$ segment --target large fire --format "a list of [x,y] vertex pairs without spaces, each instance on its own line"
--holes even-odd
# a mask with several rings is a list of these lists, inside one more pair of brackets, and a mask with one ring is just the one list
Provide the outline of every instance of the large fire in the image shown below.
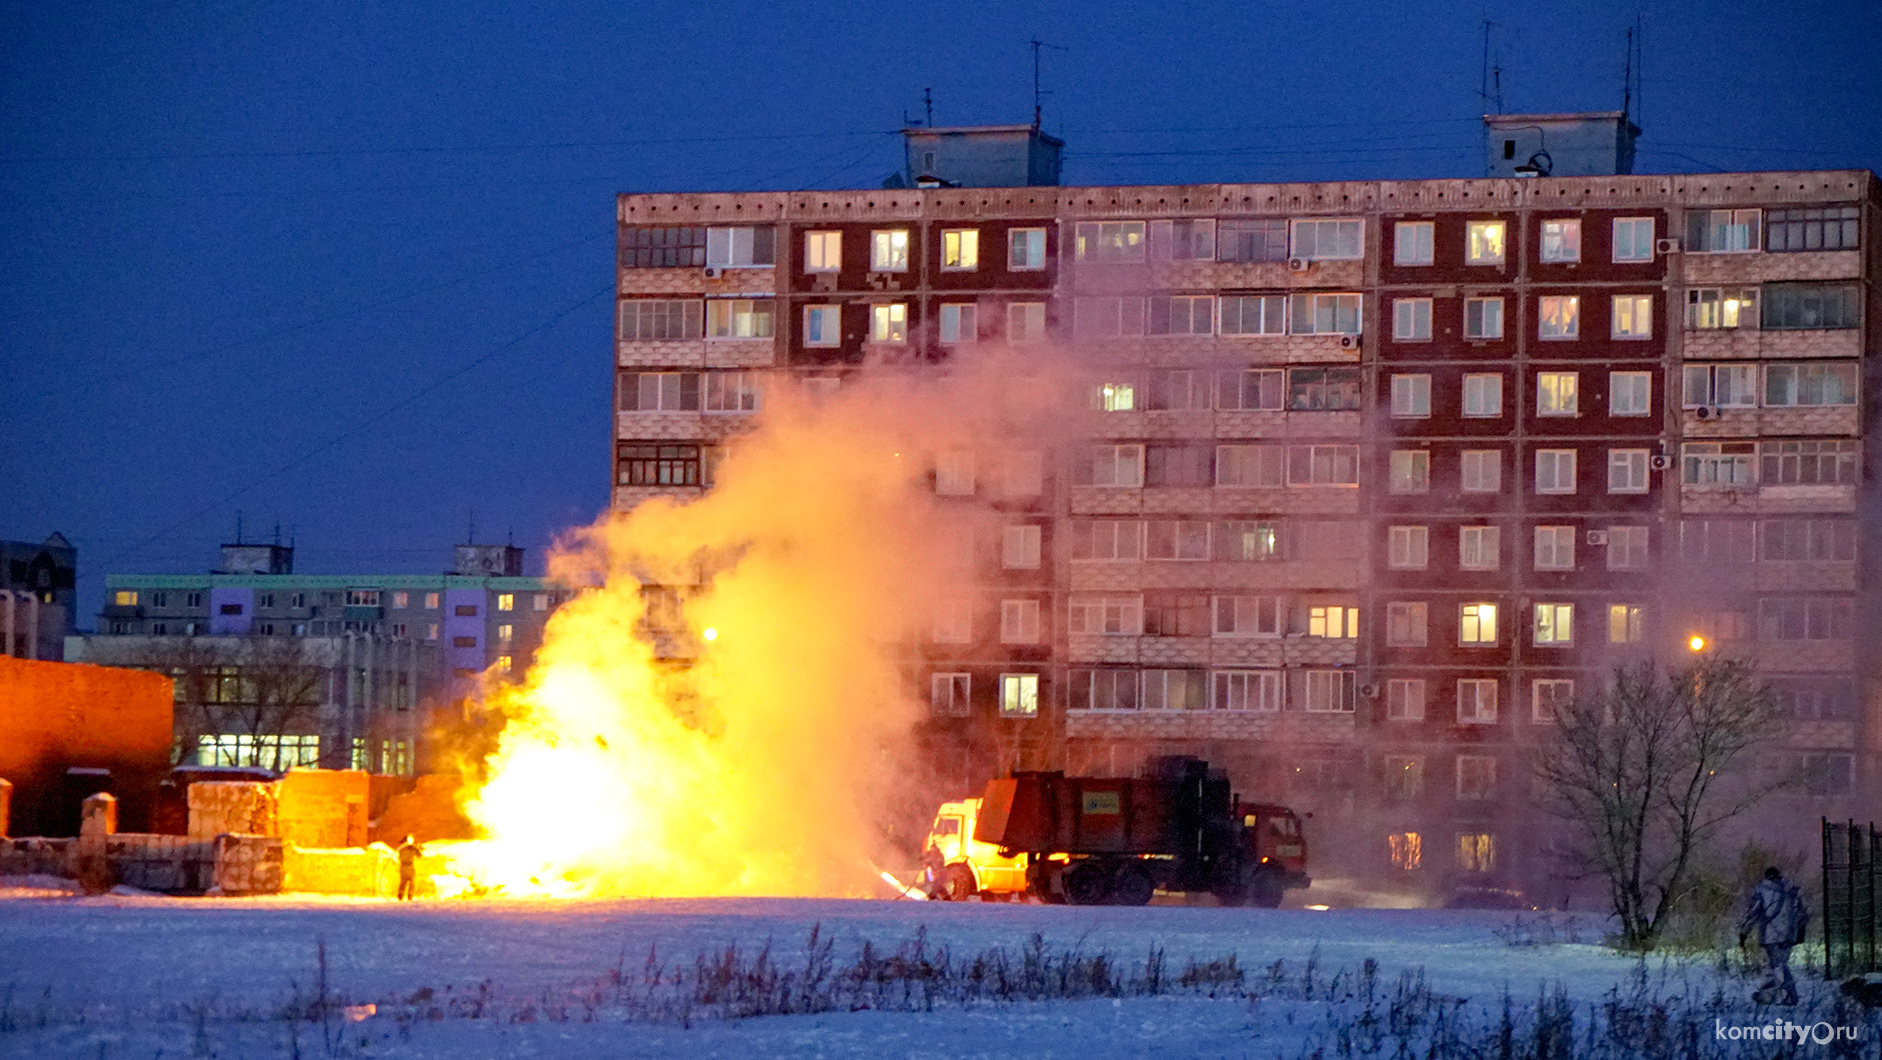
[[[551,560],[551,576],[587,588],[553,615],[535,665],[520,684],[493,693],[507,724],[464,809],[486,838],[452,847],[455,884],[500,893],[562,896],[847,895],[877,893],[884,818],[898,781],[909,776],[908,734],[920,711],[905,674],[907,636],[929,621],[931,602],[955,576],[950,545],[975,509],[936,505],[930,476],[934,451],[973,444],[1040,412],[977,392],[975,378],[999,378],[999,368],[934,379],[893,372],[829,398],[771,393],[760,427],[731,447],[711,489],[692,502],[652,501],[574,534]],[[674,655],[694,657],[691,667],[674,667]]]

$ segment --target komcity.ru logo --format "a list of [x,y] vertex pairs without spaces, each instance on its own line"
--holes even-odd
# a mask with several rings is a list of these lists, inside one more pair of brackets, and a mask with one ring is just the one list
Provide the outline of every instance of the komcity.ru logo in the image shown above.
[[1808,1043],[1826,1045],[1836,1041],[1856,1041],[1862,1037],[1862,1027],[1837,1026],[1821,1021],[1811,1024],[1801,1024],[1782,1019],[1763,1024],[1725,1025],[1722,1020],[1715,1018],[1715,1040],[1746,1040]]

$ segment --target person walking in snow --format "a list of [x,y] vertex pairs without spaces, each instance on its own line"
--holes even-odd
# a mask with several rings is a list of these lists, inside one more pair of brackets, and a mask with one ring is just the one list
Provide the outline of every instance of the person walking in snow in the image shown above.
[[1754,929],[1767,958],[1766,977],[1753,997],[1761,1003],[1795,1004],[1798,1000],[1796,985],[1789,966],[1791,949],[1803,941],[1808,919],[1808,911],[1796,886],[1787,881],[1776,867],[1767,867],[1762,881],[1750,896],[1740,927],[1740,943],[1742,947]]
[[408,834],[398,848],[399,866],[399,877],[398,900],[404,901],[414,898],[417,860],[423,853],[422,847],[417,844],[413,835]]

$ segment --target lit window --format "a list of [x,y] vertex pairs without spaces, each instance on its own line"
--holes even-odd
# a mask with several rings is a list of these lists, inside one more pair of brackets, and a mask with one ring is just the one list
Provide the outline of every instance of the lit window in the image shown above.
[[1460,611],[1460,644],[1478,646],[1495,644],[1497,640],[1497,605],[1489,603],[1473,603],[1463,605]]
[[907,340],[907,305],[903,303],[877,304],[871,307],[871,342],[902,343]]
[[[436,592],[426,592],[424,599],[424,607],[428,609],[437,609],[440,605],[440,594]],[[295,606],[302,606],[298,602]]]
[[1393,303],[1394,321],[1394,339],[1398,341],[1427,341],[1431,339],[1432,298],[1410,298],[1406,299],[1395,299]]
[[1467,526],[1460,528],[1459,545],[1459,557],[1460,567],[1465,570],[1496,570],[1500,565],[1500,528],[1493,526]]
[[139,600],[139,592],[134,590],[117,590],[114,594],[114,605],[124,607],[137,605]]
[[1409,871],[1418,870],[1422,865],[1422,846],[1420,832],[1405,832],[1388,834],[1388,851],[1390,863],[1394,868]]
[[1579,316],[1579,296],[1543,296],[1538,299],[1538,337],[1542,339],[1573,339],[1578,336]]
[[1461,833],[1458,838],[1457,863],[1459,869],[1467,872],[1488,873],[1494,871],[1496,862],[1494,835],[1487,833]]
[[1546,220],[1541,222],[1540,261],[1553,263],[1568,262],[1579,262],[1581,255],[1581,222],[1574,219]]
[[812,347],[834,347],[839,345],[841,340],[840,307],[833,305],[812,305],[804,308],[804,345]]
[[380,605],[381,594],[379,590],[348,590],[346,600],[347,606],[365,606],[376,607]]
[[770,338],[773,334],[773,311],[774,303],[772,299],[712,299],[707,301],[707,318],[706,337],[711,338]]
[[515,629],[513,624],[502,624],[497,627],[497,641],[501,644],[506,645],[513,642]]
[[977,306],[972,303],[943,303],[939,309],[939,342],[949,345],[975,342],[978,338],[977,325]]
[[1753,328],[1758,326],[1758,290],[1754,287],[1740,288],[1704,288],[1690,289],[1687,294],[1686,328],[1698,330]]
[[496,602],[496,610],[501,611],[510,611],[514,610],[515,602],[515,598],[514,594],[505,593],[498,594]]
[[1649,472],[1650,451],[1643,449],[1609,449],[1608,493],[1645,493],[1649,491]]
[[1537,603],[1534,608],[1534,644],[1539,645],[1563,645],[1573,643],[1573,605],[1565,603]]
[[1652,295],[1615,295],[1612,299],[1611,335],[1615,338],[1649,338],[1652,334]]
[[1046,331],[1046,304],[1037,302],[1013,302],[1006,305],[1006,337],[1009,342],[1028,342],[1043,339]]
[[1503,377],[1501,373],[1470,373],[1463,376],[1462,397],[1463,416],[1492,418],[1501,416],[1502,385]]
[[1505,221],[1473,221],[1467,223],[1466,262],[1472,265],[1501,265],[1505,259]]
[[1394,569],[1425,569],[1428,562],[1428,526],[1391,526],[1388,530],[1388,566]]
[[1046,247],[1046,230],[1042,228],[1009,229],[1009,261],[1008,266],[1010,271],[1036,271],[1045,269]]
[[1357,638],[1358,634],[1359,609],[1355,607],[1335,606],[1309,606],[1307,635],[1314,638],[1343,639]]
[[1001,715],[1008,717],[1036,717],[1038,713],[1038,674],[1001,674],[1000,679],[1001,696],[1000,701]]
[[1534,530],[1534,565],[1537,570],[1573,570],[1575,565],[1576,531],[1575,526],[1536,526]]
[[1573,416],[1578,414],[1578,372],[1542,372],[1537,375],[1537,414],[1541,416]]
[[1429,265],[1433,263],[1433,222],[1397,222],[1395,228],[1394,264],[1404,266]]
[[1389,457],[1389,481],[1391,493],[1425,493],[1429,488],[1430,453],[1426,450],[1392,450]]
[[963,717],[969,714],[970,703],[971,675],[967,673],[950,673],[936,672],[931,675],[931,712],[937,715]]
[[1460,454],[1460,487],[1464,492],[1479,493],[1500,493],[1501,450],[1462,450]]
[[841,245],[842,233],[838,231],[814,231],[805,233],[805,272],[810,273],[838,272],[841,266]]
[[1387,603],[1387,646],[1420,647],[1427,645],[1427,605],[1423,602],[1398,602]]
[[909,251],[909,232],[904,229],[873,231],[871,237],[871,271],[882,272],[896,272],[907,271]]
[[1643,626],[1642,609],[1639,605],[1625,604],[1614,604],[1608,608],[1608,638],[1610,643],[1639,643],[1643,638]]
[[1502,297],[1465,298],[1464,305],[1465,314],[1464,335],[1466,339],[1501,339],[1504,333],[1504,306]]
[[1001,605],[1001,642],[1005,644],[1036,644],[1040,639],[1040,606],[1038,600],[1002,600]]
[[1497,721],[1498,687],[1495,679],[1462,679],[1457,682],[1457,719],[1460,723],[1473,724],[1489,724]]
[[1638,218],[1616,218],[1612,225],[1613,236],[1612,261],[1617,262],[1651,262],[1655,257],[1655,219],[1650,217]]
[[1081,222],[1075,225],[1075,258],[1082,261],[1105,262],[1142,262],[1145,258],[1145,224],[1141,221],[1115,221],[1111,222]]
[[1394,374],[1391,378],[1391,401],[1392,415],[1396,417],[1428,417],[1431,411],[1430,406],[1431,378],[1429,374]]
[[1571,449],[1538,449],[1536,453],[1535,492],[1539,494],[1571,494],[1576,492],[1576,451]]
[[1291,222],[1291,256],[1311,260],[1356,260],[1363,256],[1362,222],[1357,219],[1316,219]]
[[434,642],[438,640],[440,635],[440,625],[437,623],[429,623],[426,628],[425,640]]
[[1651,414],[1652,373],[1639,371],[1611,371],[1609,375],[1609,416],[1642,416]]
[[957,229],[942,231],[942,269],[949,271],[966,271],[978,269],[978,232],[974,229]]

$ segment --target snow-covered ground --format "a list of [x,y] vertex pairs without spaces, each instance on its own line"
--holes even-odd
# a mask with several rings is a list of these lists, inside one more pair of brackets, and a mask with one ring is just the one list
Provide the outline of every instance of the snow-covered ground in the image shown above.
[[[292,898],[179,899],[123,894],[92,898],[63,896],[39,883],[0,894],[0,1054],[52,1058],[223,1056],[574,1057],[967,1057],[1304,1056],[1337,1038],[1367,1011],[1417,1011],[1485,1027],[1500,1017],[1505,990],[1523,1007],[1559,986],[1585,1018],[1610,990],[1632,995],[1643,970],[1659,997],[1722,998],[1744,1023],[1771,1015],[1740,1001],[1750,984],[1717,977],[1709,965],[1627,959],[1594,945],[1604,927],[1598,917],[1550,917],[1546,929],[1587,942],[1514,946],[1516,913],[1413,910],[1266,910],[1193,907],[1077,908],[1008,904],[759,899],[548,902],[442,901],[407,903]],[[765,990],[754,958],[769,941],[775,967],[794,972],[817,965],[805,947],[816,924],[836,982],[868,942],[877,955],[892,954],[924,931],[922,953],[933,964],[945,950],[953,979],[882,963],[875,984],[817,995],[797,979],[797,1015],[724,1018]],[[1087,970],[1092,955],[1108,955],[1112,987],[1059,992],[1040,983],[1002,994],[964,970],[974,956],[999,948],[1017,977],[1029,950],[1051,968]],[[700,959],[720,961],[735,946],[742,1002],[699,1003]],[[1409,1008],[1400,972],[1423,969],[1425,988]],[[1162,985],[1145,987],[1149,957],[1160,949]],[[319,1005],[320,945],[325,944],[328,1006]],[[1191,986],[1173,983],[1192,962],[1203,972]],[[664,975],[647,983],[648,953]]]

